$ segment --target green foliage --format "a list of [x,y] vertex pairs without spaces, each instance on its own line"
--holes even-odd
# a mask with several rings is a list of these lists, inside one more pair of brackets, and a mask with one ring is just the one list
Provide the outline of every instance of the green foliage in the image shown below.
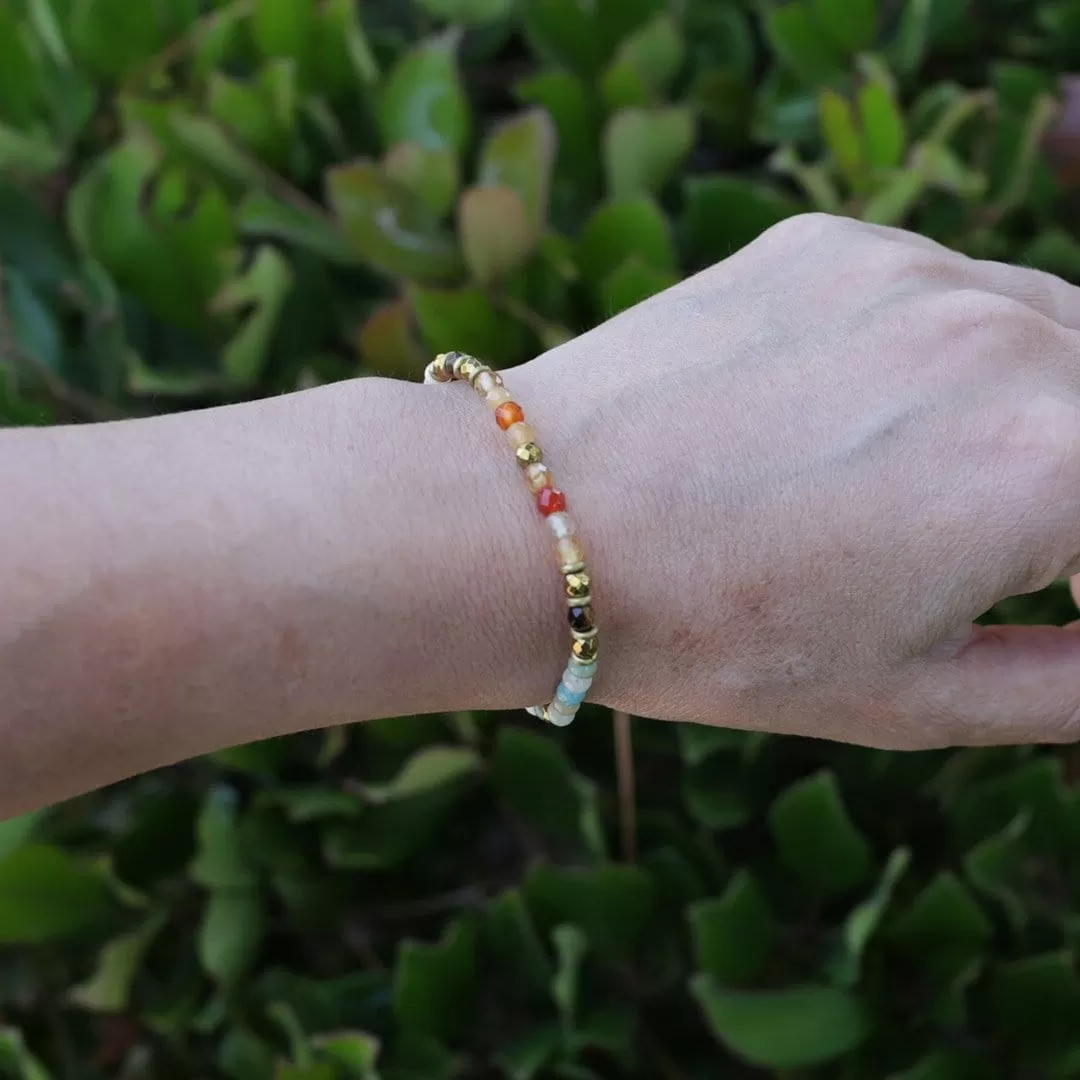
[[[411,717],[239,747],[0,825],[0,1077],[18,1080],[409,1080],[763,1077],[850,1080],[1062,1080],[1080,1075],[1080,804],[1075,753],[1027,749],[899,756],[707,727],[637,725],[637,863],[620,862],[620,821],[606,717],[591,711],[559,738],[513,717]],[[1076,173],[1068,143],[1059,182],[1041,147],[1054,119],[1056,74],[1077,69],[1080,4],[1066,0],[363,0],[11,0],[0,4],[0,423],[19,424],[105,419],[260,397],[360,374],[417,379],[430,352],[462,347],[504,367],[529,358],[743,247],[780,220],[811,209],[904,226],[979,257],[1019,260],[1080,282],[1080,243],[1065,182]],[[991,619],[1065,622],[1072,607],[1060,588],[1003,604]]]

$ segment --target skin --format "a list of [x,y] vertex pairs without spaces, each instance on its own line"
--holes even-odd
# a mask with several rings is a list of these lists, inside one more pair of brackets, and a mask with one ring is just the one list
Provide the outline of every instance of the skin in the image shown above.
[[[1001,598],[1037,590],[1080,567],[1080,290],[1038,272],[970,260],[913,235],[814,214],[784,223],[736,256],[506,375],[580,524],[593,572],[603,654],[593,700],[640,716],[796,733],[896,749],[1080,739],[1080,633],[1059,628],[975,628],[972,621]],[[0,534],[0,739],[0,818],[204,752],[275,734],[364,719],[422,712],[520,707],[548,699],[566,658],[565,609],[548,540],[502,437],[469,389],[365,379],[252,404],[148,420],[0,433],[0,501],[9,527]]]

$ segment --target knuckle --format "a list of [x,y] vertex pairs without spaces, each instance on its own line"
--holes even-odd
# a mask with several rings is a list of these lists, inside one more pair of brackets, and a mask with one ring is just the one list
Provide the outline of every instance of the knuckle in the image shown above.
[[845,231],[846,218],[822,212],[809,212],[787,218],[770,227],[762,235],[762,239],[772,243],[802,245]]
[[1060,347],[1063,330],[1053,322],[1017,300],[972,288],[960,288],[940,292],[923,299],[923,324],[933,336],[937,345],[955,359],[977,361],[992,359],[1007,360],[1013,368],[1020,356],[1041,355]]

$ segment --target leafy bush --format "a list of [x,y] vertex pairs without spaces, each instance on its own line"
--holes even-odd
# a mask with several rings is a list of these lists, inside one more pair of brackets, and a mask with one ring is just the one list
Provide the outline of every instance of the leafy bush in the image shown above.
[[[407,717],[238,748],[0,826],[0,1075],[20,1080],[219,1077],[234,1080],[394,1080],[760,1076],[849,1080],[1066,1080],[1080,1075],[1080,794],[1076,753],[1027,749],[898,755],[716,729],[635,723],[636,822],[619,796],[610,719],[591,708],[559,738],[511,716]],[[973,255],[1022,261],[1080,280],[1069,198],[1041,152],[1054,119],[1057,76],[1080,60],[1080,0],[323,0],[6,0],[0,6],[0,417],[13,424],[99,419],[238,400],[367,373],[417,378],[432,350],[466,348],[502,366],[522,361],[741,247],[778,220],[811,207],[914,228]],[[1061,586],[992,614],[1026,622],[1070,617]]]

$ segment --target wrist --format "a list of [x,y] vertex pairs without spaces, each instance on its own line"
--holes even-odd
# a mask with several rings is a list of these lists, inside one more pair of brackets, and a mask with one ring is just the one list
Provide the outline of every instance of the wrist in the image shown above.
[[333,530],[341,538],[343,587],[353,597],[358,628],[358,660],[339,707],[347,709],[348,699],[364,701],[366,715],[518,708],[548,700],[566,657],[566,615],[548,539],[523,487],[520,474],[489,414],[463,385],[437,387],[366,378],[335,389],[333,436],[337,492],[329,499],[337,517]]

